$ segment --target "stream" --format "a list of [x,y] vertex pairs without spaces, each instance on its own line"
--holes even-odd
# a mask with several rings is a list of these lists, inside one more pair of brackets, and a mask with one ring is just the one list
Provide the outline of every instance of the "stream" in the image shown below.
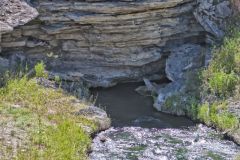
[[101,132],[94,138],[90,155],[90,160],[176,160],[194,160],[217,160],[234,159],[240,150],[240,147],[231,141],[227,140],[219,133],[212,129],[200,124],[196,124],[190,120],[184,117],[179,117],[168,115],[158,112],[152,107],[153,101],[151,96],[148,97],[140,95],[134,90],[139,86],[144,84],[138,83],[127,83],[125,84],[120,84],[111,88],[99,88],[91,90],[96,97],[97,95],[96,105],[104,109],[105,109],[112,121],[112,128],[105,131]]

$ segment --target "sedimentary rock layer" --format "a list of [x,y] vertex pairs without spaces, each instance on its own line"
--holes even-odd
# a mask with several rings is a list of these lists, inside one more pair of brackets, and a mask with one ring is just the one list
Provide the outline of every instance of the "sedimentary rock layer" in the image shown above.
[[165,61],[172,46],[185,43],[190,41],[199,43],[203,42],[204,34],[204,30],[196,21],[193,15],[193,11],[196,4],[196,0],[162,0],[118,1],[91,1],[63,0],[59,1],[41,0],[34,0],[32,3],[39,13],[38,18],[26,25],[17,28],[12,32],[3,36],[1,45],[6,56],[17,53],[25,56],[33,63],[39,60],[44,60],[50,70],[68,80],[74,80],[83,79],[91,83],[92,86],[109,86],[121,81],[138,81],[145,77],[152,79],[157,79],[164,74]]

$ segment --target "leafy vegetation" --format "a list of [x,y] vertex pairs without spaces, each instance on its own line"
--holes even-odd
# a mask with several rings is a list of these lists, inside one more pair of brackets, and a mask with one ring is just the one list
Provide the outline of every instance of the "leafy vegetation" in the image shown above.
[[43,77],[44,78],[48,77],[47,73],[45,71],[45,67],[46,67],[44,63],[43,62],[42,60],[41,62],[35,65],[34,70],[35,68],[36,77],[39,78]]
[[239,80],[240,70],[240,47],[239,49],[240,41],[240,31],[236,29],[234,29],[230,32],[231,36],[225,38],[223,45],[219,49],[215,49],[214,54],[213,60],[206,70],[203,71],[203,82],[205,89],[205,91],[209,91],[210,93],[211,94],[221,98],[226,98],[233,95],[233,94],[235,90],[236,86],[240,84]]
[[239,122],[238,118],[229,113],[224,109],[223,111],[222,105],[224,104],[216,104],[216,103],[211,105],[207,104],[204,104],[201,106],[200,107],[198,115],[198,118],[204,122],[209,125],[213,125],[220,129],[225,130],[230,130],[235,128],[238,127]]
[[228,112],[228,102],[233,100],[238,102],[240,99],[239,93],[240,79],[240,32],[239,28],[234,28],[230,30],[230,31],[228,36],[224,39],[222,46],[214,50],[213,60],[210,64],[202,73],[202,78],[201,76],[203,90],[201,91],[202,99],[204,100],[203,104],[198,106],[198,111],[197,118],[209,125],[212,125],[222,130],[227,131],[236,129],[239,125],[239,121],[238,117],[237,117],[232,114]]
[[[6,85],[0,88],[0,130],[6,133],[0,141],[0,159],[38,160],[40,159],[79,160],[87,159],[87,151],[91,142],[88,134],[84,131],[83,127],[88,127],[95,131],[96,127],[94,122],[82,116],[76,116],[74,113],[87,106],[87,104],[77,102],[76,98],[65,93],[60,89],[57,90],[43,87],[37,83],[37,78],[29,79],[25,76],[21,78],[12,78],[7,80]],[[44,64],[41,62],[35,66],[36,77],[46,77],[47,75],[44,71]],[[17,144],[13,143],[16,139]]]
[[209,80],[208,86],[210,91],[215,95],[224,97],[232,95],[233,92],[237,83],[238,79],[237,74],[236,76],[233,72],[229,74],[228,74],[222,71],[218,72],[215,72],[210,76],[208,82]]

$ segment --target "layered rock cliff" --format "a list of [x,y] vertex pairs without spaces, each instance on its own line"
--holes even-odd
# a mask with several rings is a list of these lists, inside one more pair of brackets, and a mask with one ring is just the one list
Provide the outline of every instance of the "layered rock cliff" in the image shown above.
[[49,70],[67,80],[77,80],[81,79],[87,81],[93,86],[111,86],[118,82],[131,81],[141,81],[143,77],[151,79],[159,79],[165,75],[164,71],[166,59],[174,46],[183,44],[187,42],[202,44],[205,40],[205,31],[196,20],[193,14],[197,3],[197,0],[152,0],[130,1],[87,1],[65,0],[60,1],[40,0],[31,0],[31,4],[38,10],[39,14],[37,18],[26,25],[15,28],[13,32],[2,35],[2,55],[6,57],[17,55],[25,58],[30,64],[43,59],[47,64]]

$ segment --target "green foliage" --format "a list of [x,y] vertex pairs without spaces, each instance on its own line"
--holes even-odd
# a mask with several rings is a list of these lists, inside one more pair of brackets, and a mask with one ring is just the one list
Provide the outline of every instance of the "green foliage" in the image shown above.
[[181,95],[179,95],[175,94],[171,96],[166,99],[165,106],[168,108],[174,108],[178,107],[178,106],[181,102]]
[[43,62],[42,60],[41,62],[37,63],[34,68],[35,69],[36,77],[39,78],[47,78],[48,76],[49,75],[45,72],[45,68],[46,66]]
[[223,44],[218,48],[214,50],[213,58],[210,64],[202,73],[201,77],[203,90],[201,92],[203,103],[198,105],[197,114],[198,119],[205,123],[216,127],[224,131],[232,131],[239,127],[239,119],[232,114],[228,112],[228,104],[223,102],[231,100],[240,100],[240,46],[240,28],[232,28],[227,36],[224,40]]
[[193,97],[188,98],[188,103],[186,103],[187,105],[187,112],[186,110],[187,116],[188,116],[192,118],[193,120],[197,120],[198,119],[198,115],[199,109],[198,111],[199,105],[198,107],[199,101],[199,99],[193,96]]
[[46,131],[45,136],[46,140],[47,139],[45,143],[46,143],[47,148],[49,148],[46,153],[46,159],[50,155],[56,159],[66,159],[70,160],[79,159],[80,156],[82,159],[88,157],[83,157],[81,156],[85,155],[90,144],[90,139],[79,125],[77,125],[74,121],[68,120],[63,120],[56,128],[52,127]]
[[184,109],[185,107],[183,106],[187,105],[182,103],[184,103],[182,99],[183,96],[184,98],[184,95],[180,94],[174,94],[170,96],[166,99],[166,100],[163,106],[161,107],[165,107],[165,110],[169,111],[170,114],[171,112],[176,113],[178,115],[183,115],[185,111]]
[[210,94],[222,98],[226,98],[233,95],[234,92],[236,88],[236,86],[240,84],[239,75],[240,77],[240,30],[235,28],[230,31],[230,36],[226,37],[223,44],[220,48],[214,50],[214,56],[212,61],[206,70],[203,71],[202,78],[204,88],[207,93],[210,91]]
[[229,130],[227,131],[235,129],[237,126],[238,128],[239,122],[238,118],[231,114],[227,112],[224,112],[220,114],[217,114],[215,119],[217,120],[214,122],[218,128],[225,130]]
[[210,119],[209,106],[208,104],[203,104],[200,108],[199,106],[198,118],[207,124],[211,123],[210,122]]
[[[26,144],[23,149],[21,146],[18,150],[16,159],[23,160],[55,159],[64,160],[68,160],[87,159],[87,153],[90,143],[90,136],[83,130],[82,126],[85,126],[95,130],[97,126],[93,121],[81,116],[77,116],[72,114],[87,106],[87,104],[83,102],[77,104],[72,102],[76,101],[75,97],[69,95],[65,93],[60,89],[56,90],[39,85],[35,79],[29,79],[25,76],[21,78],[8,79],[5,86],[0,89],[0,118],[5,118],[6,120],[1,122],[1,124],[10,122],[16,130],[27,132],[27,137],[24,138]],[[44,64],[40,63],[35,66],[36,75],[39,77],[45,76],[44,69]],[[11,134],[14,135],[19,133],[17,131]],[[14,150],[8,153],[14,154]]]
[[239,126],[239,122],[238,118],[227,112],[226,104],[222,103],[223,104],[217,104],[215,103],[211,105],[208,104],[204,104],[199,107],[198,118],[202,121],[209,125],[213,125],[222,130],[230,130],[234,129]]
[[[87,158],[86,154],[91,142],[89,136],[84,132],[82,128],[73,121],[66,119],[67,120],[63,120],[56,126],[48,126],[44,128],[43,127],[43,131],[42,135],[43,137],[40,142],[39,139],[32,139],[34,140],[36,144],[41,144],[39,145],[32,145],[27,151],[19,152],[18,154],[18,158],[20,159],[22,158],[26,160],[26,156],[30,160],[46,159],[69,160],[80,160],[87,159]],[[37,134],[33,136],[33,138],[37,138],[38,134],[39,133],[34,133]],[[46,148],[42,149],[43,145]]]
[[232,95],[233,91],[234,92],[236,84],[238,83],[238,76],[232,72],[233,73],[228,74],[223,72],[224,71],[219,71],[221,72],[216,72],[212,73],[212,74],[209,78],[208,84],[209,86],[210,91],[215,95],[222,97],[226,97]]
[[60,76],[55,76],[54,79],[55,82],[59,84],[61,83],[61,79]]
[[239,62],[237,62],[239,61],[235,58],[239,56],[240,52],[239,43],[240,45],[240,30],[235,28],[230,32],[232,32],[230,36],[225,38],[224,41],[223,45],[218,49],[215,49],[213,61],[209,67],[209,69],[211,69],[214,71],[218,71],[222,70],[226,73],[230,73],[234,71],[236,72],[240,72],[238,71],[236,71],[236,67]]

